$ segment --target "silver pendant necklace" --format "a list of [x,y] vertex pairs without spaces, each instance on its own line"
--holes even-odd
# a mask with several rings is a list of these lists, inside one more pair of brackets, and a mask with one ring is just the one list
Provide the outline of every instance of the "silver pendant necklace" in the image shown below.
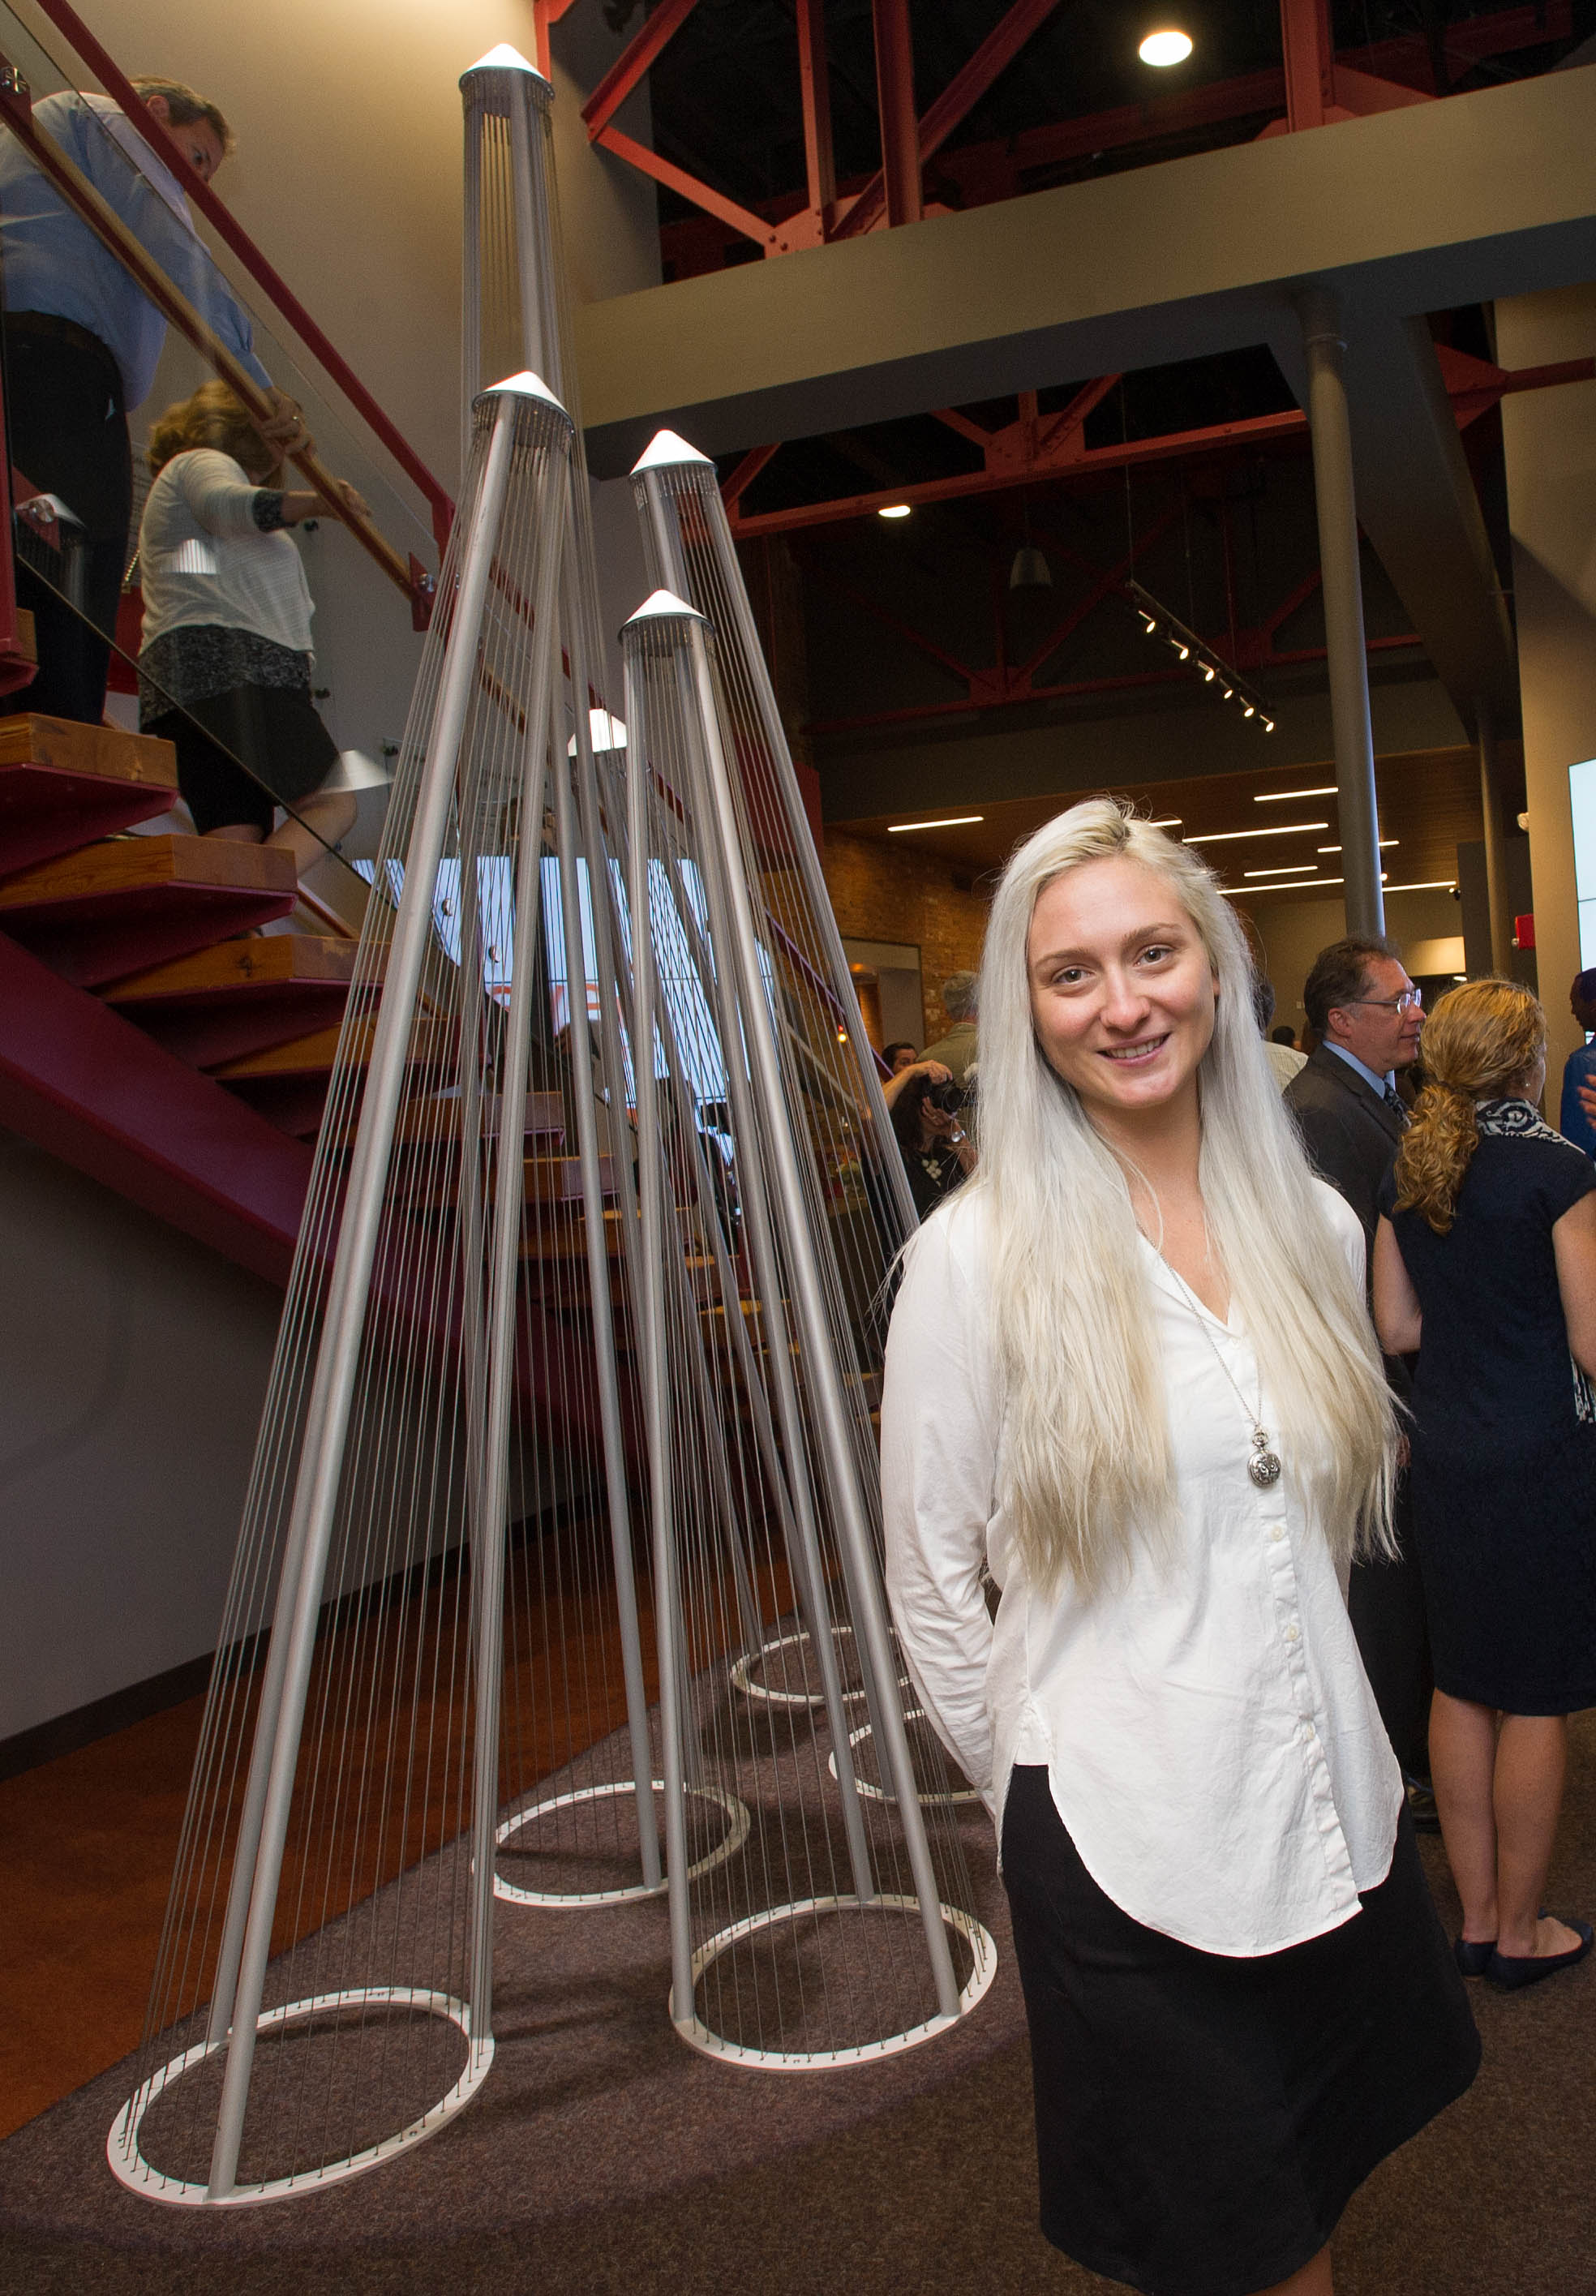
[[1262,1388],[1259,1382],[1259,1408],[1256,1411],[1248,1406],[1245,1394],[1230,1370],[1212,1334],[1199,1300],[1179,1273],[1166,1259],[1165,1263],[1183,1293],[1219,1368],[1237,1397],[1251,1426],[1251,1453],[1247,1461],[1247,1470],[1253,1485],[1261,1489],[1271,1488],[1280,1479],[1282,1470],[1280,1457],[1271,1446],[1268,1435],[1261,1423]]

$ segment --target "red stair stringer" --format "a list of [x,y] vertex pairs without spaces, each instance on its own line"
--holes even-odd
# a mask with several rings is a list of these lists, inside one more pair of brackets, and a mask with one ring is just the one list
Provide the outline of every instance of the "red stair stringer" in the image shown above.
[[0,1121],[125,1198],[276,1285],[287,1284],[313,1164],[311,1146],[287,1136],[211,1078],[185,1065],[92,994],[72,986],[4,934],[0,934]]

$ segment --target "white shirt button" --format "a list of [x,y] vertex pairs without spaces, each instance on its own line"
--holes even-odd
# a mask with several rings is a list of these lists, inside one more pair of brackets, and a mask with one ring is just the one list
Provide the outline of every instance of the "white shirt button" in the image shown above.
[[1297,1624],[1293,1623],[1286,1628],[1286,1639],[1292,1644],[1299,1640],[1299,1628]]
[[1272,1541],[1278,1542],[1283,1539],[1286,1536],[1283,1527],[1277,1525],[1270,1530],[1270,1538]]

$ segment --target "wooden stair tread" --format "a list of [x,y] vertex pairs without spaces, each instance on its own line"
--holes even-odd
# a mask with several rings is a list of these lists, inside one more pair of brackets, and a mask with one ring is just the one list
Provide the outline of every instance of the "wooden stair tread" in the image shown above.
[[0,876],[27,868],[169,811],[176,791],[175,754],[170,744],[102,728],[39,717],[0,718]]
[[[337,1055],[342,1024],[334,1024],[223,1064],[211,1072],[221,1082],[331,1074]],[[407,1065],[417,1066],[441,1064],[454,1056],[456,1042],[454,1031],[425,1023],[413,1034]],[[358,1023],[351,1047],[354,1059],[362,1063],[368,1060],[376,1024],[372,1019]]]
[[[439,1145],[458,1144],[461,1137],[462,1103],[454,1096],[412,1103],[401,1111],[396,1131],[396,1144],[431,1149]],[[561,1095],[556,1091],[536,1091],[528,1093],[524,1131],[527,1137],[564,1134],[565,1119]],[[481,1138],[496,1139],[499,1127],[499,1101],[495,1095],[482,1103]]]
[[291,897],[298,889],[293,856],[278,849],[222,839],[173,833],[104,840],[38,864],[0,882],[0,914],[14,915],[119,900],[167,888]]
[[175,796],[177,783],[175,746],[168,742],[106,726],[97,726],[29,713],[0,718],[0,775],[19,767],[34,767],[73,775],[143,784]]
[[199,1005],[254,998],[286,988],[305,985],[347,988],[353,977],[356,943],[296,933],[230,939],[123,978],[106,990],[106,1001],[119,1007],[151,1004]]

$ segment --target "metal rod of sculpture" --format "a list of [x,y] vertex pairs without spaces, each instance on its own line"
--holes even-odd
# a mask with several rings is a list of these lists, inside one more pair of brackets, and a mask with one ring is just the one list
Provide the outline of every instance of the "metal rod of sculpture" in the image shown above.
[[[570,975],[569,1040],[596,1382],[642,1883],[650,1890],[662,1885],[614,1326],[596,1114],[589,1081],[594,1065],[583,972],[577,857],[587,860],[592,890],[601,1022],[598,1067],[613,1111],[624,1104],[624,1072],[618,1017],[621,1000],[606,919],[598,918],[603,854],[596,842],[597,808],[580,797],[593,783],[592,669],[596,667],[597,586],[585,463],[578,426],[573,446],[566,549],[559,594],[560,632],[568,678],[550,692],[554,809],[564,940]],[[465,135],[463,375],[469,405],[486,344],[507,333],[516,338],[520,362],[539,373],[580,423],[573,399],[551,121],[552,86],[515,49],[501,45],[461,77]],[[508,143],[508,182],[488,164],[490,138],[502,135]],[[633,1222],[622,1218],[623,1256],[634,1264]],[[559,1902],[555,1893],[540,1893],[539,1903]],[[571,776],[579,795],[573,812]]]

